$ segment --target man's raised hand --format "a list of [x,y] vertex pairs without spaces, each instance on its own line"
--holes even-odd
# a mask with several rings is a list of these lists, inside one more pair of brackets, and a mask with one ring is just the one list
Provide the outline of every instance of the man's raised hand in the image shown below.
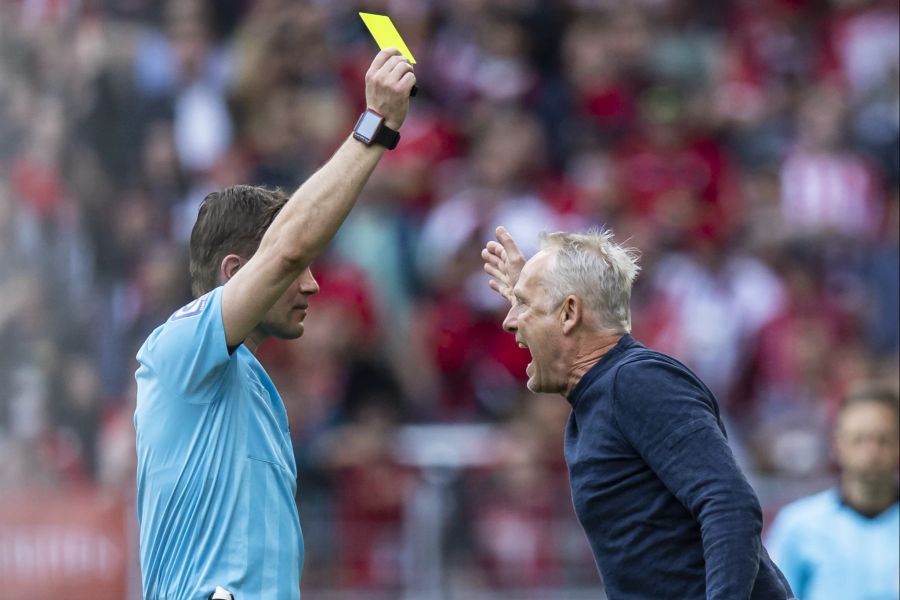
[[365,80],[366,84],[365,93],[368,107],[382,115],[385,119],[385,124],[392,129],[397,130],[403,122],[408,111],[410,91],[416,82],[413,66],[397,49],[389,48],[378,52],[366,74]]
[[510,234],[504,227],[500,226],[496,230],[497,241],[490,240],[483,249],[481,255],[484,262],[484,269],[492,278],[489,282],[489,286],[513,304],[513,289],[518,279],[526,260]]

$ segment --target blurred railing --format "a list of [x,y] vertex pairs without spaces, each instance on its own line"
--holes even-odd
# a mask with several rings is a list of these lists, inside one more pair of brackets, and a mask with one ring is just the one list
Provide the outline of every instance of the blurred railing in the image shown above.
[[[540,483],[551,503],[532,497],[506,503],[504,493],[495,501],[485,502],[485,483],[509,476],[507,465],[496,462],[498,433],[491,425],[423,425],[403,427],[398,433],[393,465],[408,476],[400,511],[369,511],[347,507],[361,500],[355,491],[345,498],[311,489],[304,494],[302,473],[299,502],[306,541],[306,562],[303,585],[305,596],[316,599],[416,600],[595,599],[603,597],[593,560],[572,512],[565,480],[556,474]],[[86,485],[77,491],[17,490],[3,492],[0,503],[0,600],[49,600],[64,599],[120,600],[140,597],[136,514],[131,497]]]
[[131,532],[132,513],[120,496],[91,489],[64,495],[42,490],[22,490],[0,494],[0,600],[52,600],[60,598],[74,599],[118,600],[127,598],[128,579],[134,577]]

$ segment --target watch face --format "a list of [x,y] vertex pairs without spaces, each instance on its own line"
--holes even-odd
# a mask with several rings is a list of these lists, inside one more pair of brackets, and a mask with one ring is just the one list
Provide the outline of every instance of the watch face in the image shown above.
[[355,133],[360,137],[364,138],[366,142],[371,142],[375,135],[383,119],[379,116],[377,114],[366,111],[362,116],[356,128]]

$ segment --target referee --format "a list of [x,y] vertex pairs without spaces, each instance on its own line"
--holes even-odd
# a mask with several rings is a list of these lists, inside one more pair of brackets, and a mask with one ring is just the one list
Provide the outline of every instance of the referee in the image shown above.
[[367,111],[362,114],[353,132],[327,163],[288,198],[279,192],[239,185],[206,196],[192,231],[190,269],[195,300],[172,315],[148,337],[138,353],[136,412],[137,494],[143,592],[145,600],[207,600],[212,598],[299,600],[304,546],[295,499],[297,475],[284,404],[267,373],[253,354],[266,336],[292,340],[302,336],[309,298],[319,290],[309,265],[338,230],[385,150],[396,145],[415,79],[412,66],[394,49],[379,52],[365,76]]

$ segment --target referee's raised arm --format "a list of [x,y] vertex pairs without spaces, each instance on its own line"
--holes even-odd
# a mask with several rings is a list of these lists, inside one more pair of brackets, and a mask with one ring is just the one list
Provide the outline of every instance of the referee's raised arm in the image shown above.
[[[295,191],[264,235],[257,252],[225,284],[222,294],[222,314],[227,345],[231,347],[241,344],[260,322],[265,314],[330,241],[352,208],[367,180],[387,147],[381,139],[373,139],[381,132],[395,133],[404,120],[408,110],[410,91],[416,81],[412,66],[396,49],[387,49],[378,53],[366,74],[366,98],[368,110],[361,118],[353,135],[346,140],[329,161]],[[361,129],[368,117],[373,120],[372,130]]]

